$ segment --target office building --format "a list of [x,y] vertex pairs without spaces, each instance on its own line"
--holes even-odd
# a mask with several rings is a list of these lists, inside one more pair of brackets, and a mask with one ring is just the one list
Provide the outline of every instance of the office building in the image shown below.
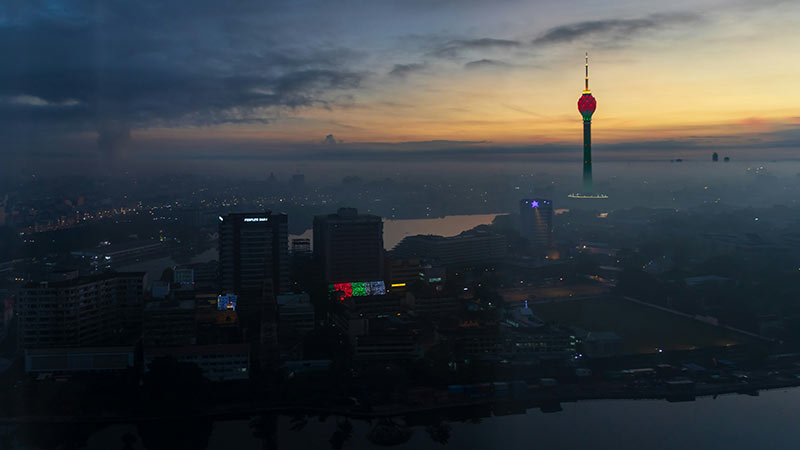
[[391,258],[387,258],[385,262],[385,267],[386,273],[385,278],[386,282],[389,287],[406,287],[415,283],[423,280],[423,266],[421,260],[417,258],[407,259]]
[[286,214],[275,214],[268,211],[260,213],[237,213],[219,217],[219,242],[220,278],[222,291],[236,294],[245,297],[259,297],[264,293],[265,282],[269,281],[273,296],[289,290],[288,231],[288,219]]
[[353,281],[365,282],[383,280],[384,272],[383,223],[380,217],[373,215],[359,215],[355,208],[340,208],[336,214],[316,216],[313,223],[314,255],[322,262],[325,280],[330,283],[355,282]]
[[194,288],[195,290],[208,293],[217,293],[219,290],[219,266],[218,261],[213,260],[202,263],[195,263],[188,266],[193,270]]
[[314,307],[307,293],[278,295],[278,346],[281,360],[303,358],[303,345],[305,336],[316,327]]
[[19,302],[17,306],[19,314],[19,346],[24,349],[108,345],[132,334],[141,326],[144,283],[145,273],[136,272],[130,273],[109,272],[103,274],[51,282],[30,283],[21,289]]
[[314,307],[307,292],[298,294],[289,294],[278,296],[277,300],[279,320],[278,321],[280,332],[289,331],[296,331],[302,334],[309,332],[315,328],[315,314]]
[[144,308],[142,342],[145,347],[190,345],[196,343],[197,328],[196,321],[196,308],[194,300],[160,300],[147,303]]
[[551,247],[553,242],[553,206],[550,200],[539,198],[532,199],[524,199],[519,202],[521,227],[521,235],[527,239],[535,252],[543,253]]
[[291,240],[291,252],[296,255],[311,255],[311,240],[307,238],[296,238]]

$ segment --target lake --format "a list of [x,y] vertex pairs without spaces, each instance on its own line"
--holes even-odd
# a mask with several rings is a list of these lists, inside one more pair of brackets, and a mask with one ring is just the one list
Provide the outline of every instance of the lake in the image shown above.
[[[384,248],[390,250],[406,237],[421,234],[429,234],[445,236],[454,236],[480,225],[491,224],[495,217],[502,214],[475,214],[471,215],[452,215],[439,218],[409,219],[394,220],[390,219],[384,219]],[[290,235],[288,239],[301,238],[312,239],[312,230],[308,229],[300,235]]]

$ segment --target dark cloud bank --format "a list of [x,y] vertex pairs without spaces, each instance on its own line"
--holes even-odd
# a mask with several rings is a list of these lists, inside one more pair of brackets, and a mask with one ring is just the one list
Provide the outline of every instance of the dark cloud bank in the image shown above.
[[303,45],[302,38],[291,42],[292,47],[276,44],[278,30],[265,24],[263,28],[245,20],[247,16],[270,8],[256,8],[256,2],[236,2],[229,7],[221,8],[207,0],[192,2],[180,1],[140,3],[111,1],[100,4],[73,2],[69,8],[47,8],[45,4],[13,2],[0,7],[0,58],[8,63],[0,67],[0,130],[8,140],[86,132],[96,133],[98,147],[110,152],[129,139],[131,128],[202,126],[224,123],[268,122],[283,110],[312,106],[332,106],[342,93],[361,87],[365,74],[349,68],[358,54],[347,49],[325,46]]

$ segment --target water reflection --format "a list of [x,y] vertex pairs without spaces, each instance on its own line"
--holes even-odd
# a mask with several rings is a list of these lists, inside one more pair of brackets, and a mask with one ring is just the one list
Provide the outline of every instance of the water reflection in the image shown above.
[[670,449],[695,448],[721,448],[738,449],[763,448],[767,438],[771,448],[796,448],[800,435],[795,423],[800,402],[800,389],[764,391],[757,397],[735,394],[700,398],[693,402],[671,403],[661,400],[629,400],[585,401],[517,411],[511,414],[499,407],[479,408],[462,408],[414,413],[392,417],[350,417],[308,414],[287,415],[265,414],[252,417],[217,419],[188,417],[172,420],[149,420],[132,425],[90,424],[31,424],[0,427],[0,445],[4,449],[43,450],[114,449],[136,450],[223,449],[294,449],[298,448],[365,449],[392,447],[421,449],[456,448],[483,448],[528,449],[534,441],[537,447],[554,448],[614,447],[621,449],[655,448]]

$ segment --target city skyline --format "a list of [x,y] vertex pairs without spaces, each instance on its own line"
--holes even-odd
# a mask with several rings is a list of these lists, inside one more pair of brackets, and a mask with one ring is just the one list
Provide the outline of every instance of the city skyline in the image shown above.
[[574,131],[574,69],[587,50],[600,70],[593,71],[593,87],[603,92],[603,112],[595,140],[630,157],[661,149],[699,150],[732,146],[756,156],[782,157],[797,144],[799,120],[792,104],[794,77],[800,63],[788,56],[800,41],[791,20],[798,7],[788,2],[674,2],[670,5],[630,3],[558,5],[509,1],[491,9],[479,2],[396,3],[379,1],[366,6],[345,2],[334,11],[324,4],[310,9],[280,2],[267,5],[244,2],[220,15],[211,5],[152,4],[137,10],[115,2],[93,8],[80,2],[11,3],[0,8],[0,32],[5,36],[4,57],[18,62],[1,70],[0,102],[8,149],[3,156],[21,159],[167,154],[192,158],[227,158],[232,147],[240,154],[289,158],[332,151],[400,154],[409,150],[493,151],[496,147],[529,147],[562,155],[564,148],[581,145]]
[[800,3],[784,0],[569,1],[477,0],[191,0],[5,0],[0,12],[0,207],[0,447],[24,450],[66,449],[375,448],[667,448],[791,448],[800,438],[787,411],[800,392],[800,116],[796,111]]

